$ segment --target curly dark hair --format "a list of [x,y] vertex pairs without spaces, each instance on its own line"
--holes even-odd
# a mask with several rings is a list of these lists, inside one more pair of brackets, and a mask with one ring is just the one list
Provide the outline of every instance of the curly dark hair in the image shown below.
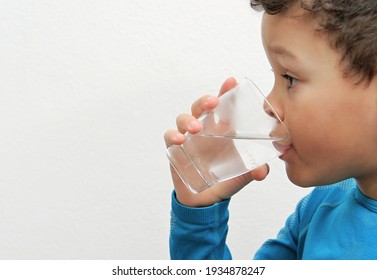
[[354,75],[360,77],[360,81],[371,81],[377,73],[377,0],[251,0],[251,7],[259,11],[263,10],[267,13],[272,15],[285,12],[295,4],[300,4],[302,8],[315,17],[320,26],[319,31],[328,32],[330,45],[340,52],[341,56],[341,61],[345,62],[344,73],[347,75]]

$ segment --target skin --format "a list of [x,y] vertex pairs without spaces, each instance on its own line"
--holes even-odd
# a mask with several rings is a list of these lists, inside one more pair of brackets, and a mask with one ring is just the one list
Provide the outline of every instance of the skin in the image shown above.
[[[267,97],[291,135],[290,141],[283,147],[276,147],[285,151],[281,158],[285,162],[287,175],[294,184],[304,187],[334,183],[351,177],[355,178],[361,191],[370,198],[377,199],[377,105],[377,79],[375,78],[369,83],[357,83],[358,78],[344,75],[339,53],[330,46],[327,35],[316,30],[318,26],[314,18],[305,14],[301,8],[294,6],[285,13],[274,15],[264,14],[262,22],[262,38],[264,47],[275,77],[274,87]],[[235,194],[253,180],[263,180],[268,174],[268,166],[264,166],[249,173],[229,181],[216,185],[197,195],[190,194],[173,169],[172,176],[178,201],[185,205],[195,207],[211,205]],[[201,125],[196,119],[202,112],[216,107],[218,101],[217,97],[204,96],[192,104],[192,114],[182,114],[177,117],[177,129],[165,132],[165,141],[167,145],[184,143],[185,138],[183,134],[187,131],[194,134],[200,131]],[[225,81],[220,90],[220,95],[236,85],[236,79],[230,78]]]
[[303,10],[297,6],[292,8],[286,13],[272,16],[265,14],[262,21],[262,33],[263,45],[275,75],[275,84],[268,98],[292,136],[290,148],[281,158],[285,162],[287,174],[290,180],[297,185],[304,187],[334,183],[341,180],[352,177],[356,178],[360,189],[364,194],[377,200],[377,161],[375,156],[377,151],[377,85],[375,77],[370,84],[361,83],[357,84],[358,77],[345,76],[340,60],[339,52],[330,46],[327,35],[316,30],[318,26],[316,22],[312,17],[305,15]]

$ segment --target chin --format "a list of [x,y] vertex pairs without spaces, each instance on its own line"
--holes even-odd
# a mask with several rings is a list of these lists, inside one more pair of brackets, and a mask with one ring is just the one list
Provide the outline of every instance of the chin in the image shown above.
[[320,186],[333,184],[348,178],[340,176],[336,172],[328,173],[318,172],[320,171],[314,172],[312,170],[300,168],[293,168],[290,166],[286,165],[286,172],[289,179],[292,183],[298,186],[303,188]]
[[289,179],[292,183],[300,187],[304,188],[316,186],[322,184],[321,182],[321,178],[317,178],[311,174],[307,174],[309,173],[302,170],[300,170],[289,167],[291,166],[286,165],[286,172]]
[[313,184],[302,180],[291,179],[288,175],[290,181],[295,185],[302,188],[309,188],[315,186],[317,186],[317,184]]

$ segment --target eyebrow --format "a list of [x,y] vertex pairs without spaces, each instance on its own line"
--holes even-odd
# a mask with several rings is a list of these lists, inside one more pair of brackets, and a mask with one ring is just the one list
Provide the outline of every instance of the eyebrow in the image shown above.
[[299,58],[293,54],[290,50],[284,47],[278,45],[274,45],[270,47],[271,52],[275,53],[276,54],[284,56],[293,60],[297,60]]

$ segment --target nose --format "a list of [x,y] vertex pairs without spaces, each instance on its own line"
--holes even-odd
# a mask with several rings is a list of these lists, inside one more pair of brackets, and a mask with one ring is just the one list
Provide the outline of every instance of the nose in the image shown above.
[[265,98],[263,106],[266,113],[270,116],[281,121],[283,121],[284,120],[283,107],[281,103],[280,98],[278,98],[275,88],[274,90],[273,88],[269,95]]
[[264,101],[264,102],[263,106],[264,110],[267,114],[268,115],[271,117],[276,118],[276,114],[274,109],[270,103],[266,98]]
[[274,127],[270,133],[269,135],[272,137],[276,137],[282,139],[289,139],[289,133],[283,121],[284,121],[283,107],[281,101],[279,103],[279,98],[275,98],[275,97],[272,91],[265,99],[264,104],[264,110],[274,121]]

